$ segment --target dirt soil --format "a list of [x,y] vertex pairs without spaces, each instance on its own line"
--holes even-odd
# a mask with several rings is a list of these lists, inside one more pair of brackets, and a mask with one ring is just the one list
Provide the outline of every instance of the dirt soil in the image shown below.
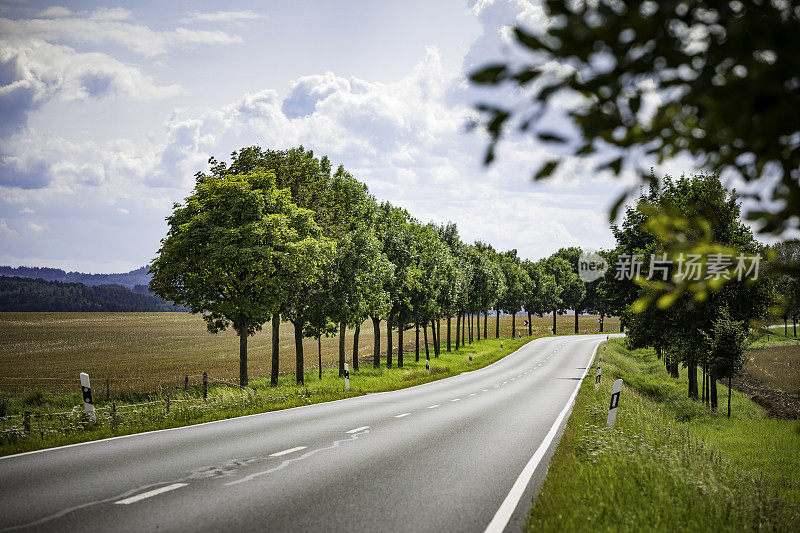
[[749,396],[754,401],[766,409],[771,416],[777,418],[800,419],[800,346],[774,346],[749,351],[750,360],[741,375],[733,380],[733,387]]

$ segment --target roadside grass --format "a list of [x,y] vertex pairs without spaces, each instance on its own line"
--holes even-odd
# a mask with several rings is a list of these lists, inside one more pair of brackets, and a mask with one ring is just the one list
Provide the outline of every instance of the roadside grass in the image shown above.
[[[602,361],[603,380],[599,392],[594,391],[594,372],[590,372],[582,385],[565,431],[551,462],[547,476],[532,508],[526,527],[527,531],[734,531],[755,530],[800,531],[800,421],[768,419],[762,409],[737,391],[732,392],[732,418],[725,416],[726,386],[718,385],[721,412],[713,413],[698,402],[686,398],[687,376],[684,369],[678,381],[671,379],[652,350],[627,350],[621,340],[611,340]],[[605,429],[611,384],[618,377],[624,380],[615,429]]]
[[[6,416],[0,419],[0,455],[5,455],[122,435],[176,427],[352,397],[369,393],[395,390],[441,379],[484,367],[502,358],[540,335],[514,339],[483,339],[448,353],[443,349],[437,359],[431,351],[430,375],[426,374],[424,350],[417,363],[414,351],[404,354],[404,368],[396,368],[396,358],[391,369],[382,366],[376,370],[371,364],[362,364],[358,371],[350,371],[350,391],[346,391],[343,378],[338,377],[338,368],[323,368],[322,379],[318,379],[318,368],[312,368],[305,373],[305,386],[296,386],[294,374],[281,374],[277,387],[270,387],[269,377],[252,380],[248,388],[242,389],[234,383],[213,383],[208,386],[208,400],[202,400],[202,388],[195,386],[187,390],[166,390],[150,393],[130,393],[106,402],[95,390],[96,423],[90,424],[83,413],[82,397],[79,393],[61,394],[38,392],[27,397],[10,399],[6,406]],[[24,411],[30,411],[30,434],[24,431]],[[473,362],[469,363],[469,353],[473,353]]]

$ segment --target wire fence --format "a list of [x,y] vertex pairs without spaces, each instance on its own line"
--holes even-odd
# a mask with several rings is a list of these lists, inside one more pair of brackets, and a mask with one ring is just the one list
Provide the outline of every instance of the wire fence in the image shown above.
[[[155,399],[133,403],[112,401],[94,407],[94,421],[90,419],[83,405],[77,405],[68,410],[49,412],[30,410],[15,414],[7,414],[8,398],[0,399],[0,444],[18,443],[27,439],[51,440],[55,437],[72,435],[89,430],[109,429],[113,432],[129,433],[133,431],[178,426],[198,421],[218,418],[226,412],[237,414],[266,411],[288,405],[313,403],[315,398],[342,392],[337,388],[326,387],[286,389],[264,389],[244,388],[225,378],[208,376],[200,390],[185,390],[181,387],[164,388]],[[193,376],[203,378],[202,374]],[[209,391],[208,386],[215,387]]]

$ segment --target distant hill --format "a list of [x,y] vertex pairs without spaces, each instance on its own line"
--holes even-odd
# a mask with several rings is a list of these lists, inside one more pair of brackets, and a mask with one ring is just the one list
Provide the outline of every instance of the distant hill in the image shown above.
[[142,312],[165,311],[186,311],[146,292],[146,287],[140,286],[137,291],[120,285],[106,285],[88,286],[82,283],[67,283],[20,277],[0,276],[0,312],[34,312]]
[[126,273],[98,274],[89,274],[71,271],[67,272],[61,269],[41,267],[31,267],[23,266],[15,268],[8,266],[0,266],[0,276],[15,277],[34,279],[42,279],[46,281],[55,281],[67,283],[81,283],[87,286],[110,285],[120,285],[132,289],[139,285],[145,286],[149,283],[151,276],[147,273],[148,267],[144,266]]

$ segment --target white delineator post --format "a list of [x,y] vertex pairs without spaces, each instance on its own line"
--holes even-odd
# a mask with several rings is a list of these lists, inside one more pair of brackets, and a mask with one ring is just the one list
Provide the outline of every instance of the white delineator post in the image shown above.
[[597,391],[599,388],[601,380],[601,367],[598,363],[596,377],[595,390]]
[[95,411],[92,398],[90,380],[87,373],[81,373],[80,376],[85,411],[91,422],[95,422]]
[[344,363],[344,370],[345,384],[346,392],[350,390],[349,369],[348,363]]
[[472,353],[470,353],[469,356],[469,363],[471,366],[472,362]]
[[503,341],[500,341],[500,351],[502,354],[503,350]]
[[430,375],[430,368],[429,361],[430,360],[426,359],[425,366],[426,370],[426,374],[429,375]]
[[610,403],[607,421],[607,428],[613,428],[616,418],[617,410],[619,403],[623,381],[622,379],[619,379],[614,382],[612,390],[611,402]]

